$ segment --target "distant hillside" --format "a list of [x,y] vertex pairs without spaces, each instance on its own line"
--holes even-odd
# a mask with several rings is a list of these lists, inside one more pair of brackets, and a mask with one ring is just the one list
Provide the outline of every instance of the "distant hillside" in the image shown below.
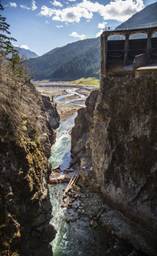
[[18,47],[16,47],[16,49],[18,52],[21,58],[25,59],[29,59],[38,57],[38,55],[34,52],[33,51]]
[[[94,77],[92,76],[98,77],[100,68],[100,51],[99,38],[95,39],[89,39],[76,42],[66,45],[66,46],[54,49],[40,57],[33,59],[27,61],[26,64],[31,75],[33,79],[40,80],[46,79],[53,80],[73,80],[78,79],[82,77]],[[157,22],[157,2],[147,7],[138,13],[134,15],[129,19],[117,28],[128,28],[146,25],[148,24]]]
[[27,66],[33,78],[38,80],[42,79],[61,80],[72,80],[77,79],[81,77],[98,76],[99,70],[99,50],[100,48],[98,39],[88,39],[69,44],[63,47],[57,48],[49,52],[38,58],[27,61]]

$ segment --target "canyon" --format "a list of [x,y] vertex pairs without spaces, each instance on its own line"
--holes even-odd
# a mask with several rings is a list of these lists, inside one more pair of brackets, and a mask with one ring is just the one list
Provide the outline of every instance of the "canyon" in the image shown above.
[[[3,63],[1,70],[1,92],[0,96],[1,104],[0,112],[1,116],[0,128],[1,166],[1,187],[0,202],[1,214],[0,223],[1,245],[0,249],[1,255],[39,255],[71,256],[75,255],[120,256],[155,256],[157,251],[156,244],[157,224],[156,177],[157,170],[156,155],[156,139],[157,83],[156,76],[148,75],[138,78],[131,76],[108,77],[101,80],[100,89],[71,85],[67,83],[56,84],[51,82],[32,85],[29,80],[17,77],[13,74],[9,64]],[[53,185],[47,185],[52,171],[59,171],[60,175],[69,174],[77,177],[72,185],[67,187],[68,183]]]
[[[50,255],[59,256],[87,255],[108,256],[155,256],[157,251],[156,244],[157,227],[156,172],[156,140],[157,82],[156,77],[146,76],[136,79],[132,76],[120,77],[111,77],[102,79],[99,89],[81,86],[70,85],[69,82],[63,83],[57,82],[39,83],[34,85],[28,80],[21,80],[13,76],[11,69],[6,71],[4,64],[1,70],[1,92],[0,96],[1,104],[0,142],[1,152],[1,193],[0,202],[1,216],[0,220],[1,244],[1,255],[37,255],[46,256]],[[77,174],[77,178],[70,187],[67,182],[54,185],[48,185],[51,173],[58,172],[62,175],[71,173],[72,177]],[[5,77],[6,73],[11,75]]]
[[[100,43],[99,38],[83,40],[68,44],[63,47],[58,47],[39,57],[32,51],[25,49],[17,48],[11,44],[15,39],[11,37],[8,24],[5,17],[1,14],[0,56],[0,229],[0,256],[150,256],[157,256],[157,114],[157,110],[156,39],[156,17],[157,3],[153,3],[134,15],[114,30],[104,24],[104,31],[101,36],[101,62],[100,58]],[[20,8],[21,12],[24,6],[16,3],[11,3],[5,8]],[[32,6],[32,12],[39,8],[34,0]],[[139,32],[147,34],[146,38],[139,38]],[[95,83],[101,75],[99,89]],[[4,8],[0,2],[0,11]],[[119,40],[122,35],[125,40]],[[108,38],[115,35],[114,39]],[[122,67],[121,73],[119,67]]]
[[[23,75],[18,76],[22,71],[19,66],[14,72],[8,61],[2,61],[1,69],[0,120],[1,169],[0,174],[1,181],[0,206],[1,211],[0,224],[1,243],[0,252],[2,256],[11,255],[72,256],[77,255],[84,256],[89,255],[106,256],[155,256],[157,252],[156,242],[157,228],[157,202],[156,195],[157,183],[156,142],[157,134],[156,129],[157,113],[157,80],[155,75],[144,74],[137,79],[132,75],[115,76],[101,79],[100,88],[95,91],[95,87],[73,85],[68,82],[37,82],[33,85],[28,78]],[[57,173],[61,176],[65,174],[72,178],[69,185],[67,181],[60,184],[49,184],[51,176]]]
[[[156,245],[156,170],[156,105],[157,94],[156,85],[157,84],[156,77],[146,76],[136,79],[132,76],[114,77],[101,80],[101,85],[99,90],[92,89],[90,95],[83,98],[81,104],[78,92],[83,92],[85,88],[71,89],[64,87],[62,93],[57,91],[54,101],[56,100],[61,117],[61,125],[58,131],[58,136],[56,142],[52,148],[51,156],[50,160],[51,164],[56,164],[56,159],[60,159],[54,169],[59,166],[63,176],[65,171],[76,174],[79,176],[75,183],[67,189],[67,183],[49,186],[53,217],[51,221],[57,231],[56,236],[52,244],[54,255],[66,256],[81,255],[96,255],[101,256],[105,255],[112,256],[112,255],[127,256],[133,255],[140,256],[156,255],[157,250]],[[51,97],[51,93],[55,95],[54,87],[40,87],[40,92],[45,93]],[[69,135],[71,130],[71,151],[70,156],[66,153],[70,152],[69,140],[64,143],[60,138]],[[69,111],[69,104],[73,111]],[[77,117],[73,116],[77,110]],[[67,161],[70,165],[68,170]],[[85,100],[85,107],[82,105]]]

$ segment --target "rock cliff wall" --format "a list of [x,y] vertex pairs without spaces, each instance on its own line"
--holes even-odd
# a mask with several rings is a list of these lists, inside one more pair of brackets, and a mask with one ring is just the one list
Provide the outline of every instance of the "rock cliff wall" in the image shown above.
[[14,73],[9,63],[1,62],[0,85],[0,176],[0,255],[5,256],[15,255],[44,256],[52,255],[52,249],[50,244],[55,234],[54,228],[49,223],[51,216],[51,206],[47,182],[48,172],[48,159],[50,152],[50,148],[55,139],[55,134],[53,129],[59,125],[59,117],[54,105],[48,98],[41,98],[31,83],[24,78],[18,73],[19,69]]
[[[91,189],[97,188],[102,196],[105,205],[101,215],[99,217],[99,226],[104,227],[104,231],[110,229],[111,233],[115,235],[126,243],[130,242],[139,253],[134,255],[157,255],[157,158],[157,81],[150,77],[137,79],[131,78],[107,79],[101,82],[101,88],[94,99],[92,94],[88,100],[86,109],[80,110],[76,120],[76,124],[72,132],[72,140],[73,162],[78,164],[81,172],[82,178],[86,185],[91,185]],[[92,102],[92,107],[89,108],[89,102]],[[87,127],[84,132],[83,126]]]

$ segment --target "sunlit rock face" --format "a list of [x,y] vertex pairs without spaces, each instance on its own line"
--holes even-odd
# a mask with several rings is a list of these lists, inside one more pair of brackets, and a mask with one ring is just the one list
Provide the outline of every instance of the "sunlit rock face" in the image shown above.
[[[54,228],[49,223],[51,216],[51,206],[47,182],[49,168],[47,159],[50,154],[50,148],[55,139],[55,134],[52,125],[48,124],[46,109],[41,98],[34,88],[29,82],[23,83],[22,80],[14,79],[11,69],[1,71],[0,90],[0,178],[0,255],[6,256],[15,255],[29,255],[48,256],[52,255],[52,250],[50,243],[54,237],[55,233]],[[56,110],[52,106],[52,111]],[[55,124],[58,122],[56,117]]]
[[[156,195],[157,191],[157,149],[156,145],[157,139],[157,80],[150,77],[145,77],[140,79],[128,78],[109,78],[101,82],[101,88],[94,103],[94,111],[92,115],[92,121],[88,122],[89,117],[91,118],[91,111],[85,110],[81,114],[86,121],[86,126],[89,126],[86,136],[87,140],[82,140],[83,150],[78,156],[81,170],[83,174],[83,167],[90,163],[90,169],[93,178],[86,180],[86,184],[92,184],[93,188],[96,184],[102,194],[106,205],[110,208],[100,216],[101,227],[104,226],[104,232],[107,227],[119,238],[129,241],[135,248],[148,255],[157,255],[157,199]],[[75,150],[81,143],[81,138],[84,138],[85,134],[81,133],[77,141],[73,140],[74,156],[76,159]],[[80,117],[78,116],[74,130],[72,134],[76,134],[78,127],[78,121]]]

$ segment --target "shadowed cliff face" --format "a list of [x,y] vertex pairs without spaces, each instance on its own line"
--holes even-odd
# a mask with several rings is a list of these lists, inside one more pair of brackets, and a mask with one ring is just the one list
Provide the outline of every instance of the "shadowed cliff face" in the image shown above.
[[[98,93],[97,99],[93,102],[94,112],[88,110],[88,105],[85,110],[81,110],[81,115],[77,116],[76,125],[72,131],[73,139],[73,149],[74,161],[79,159],[81,174],[85,166],[93,178],[86,180],[86,184],[91,184],[92,187],[97,186],[102,194],[107,208],[101,216],[99,225],[104,226],[104,233],[106,227],[109,227],[116,236],[130,242],[136,248],[149,255],[157,255],[157,199],[156,195],[157,191],[157,150],[156,146],[157,138],[157,81],[147,77],[136,80],[128,78],[120,79],[107,79],[102,82],[101,90]],[[82,119],[88,128],[85,133],[79,134],[77,132]],[[83,150],[80,148],[81,143],[84,145]],[[74,139],[77,138],[77,143]]]
[[[96,101],[98,93],[98,91],[94,90],[96,91],[91,92],[90,96],[87,98],[85,104],[86,104],[86,108],[82,108],[78,111],[78,115],[76,119],[75,120],[75,126],[72,130],[72,147],[73,161],[74,165],[76,163],[80,164],[82,160],[82,162],[89,167],[90,165],[91,167],[91,152],[89,146],[88,148],[89,134],[93,124],[93,113],[95,106]],[[88,157],[88,160],[84,160],[87,159]]]
[[[49,157],[51,144],[54,143],[55,135],[53,129],[59,125],[59,118],[54,105],[50,103],[50,99],[44,99],[44,103],[34,87],[28,82],[24,82],[14,77],[11,69],[1,69],[0,90],[0,180],[0,255],[33,255],[44,256],[52,255],[52,249],[49,243],[54,237],[55,233],[54,229],[49,223],[51,216],[51,206],[49,198],[49,193],[47,184],[48,170],[48,163],[47,158]],[[52,118],[49,112],[51,107],[53,115],[54,123],[52,123]],[[47,114],[46,101],[49,106]]]

